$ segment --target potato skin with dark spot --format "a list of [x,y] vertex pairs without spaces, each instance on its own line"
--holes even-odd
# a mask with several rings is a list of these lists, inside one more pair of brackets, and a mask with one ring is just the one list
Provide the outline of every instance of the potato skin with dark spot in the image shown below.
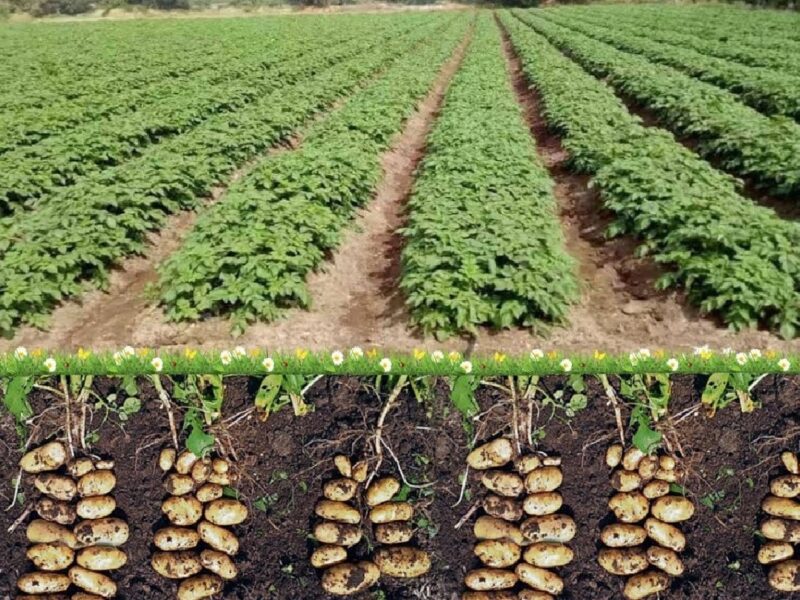
[[422,576],[430,570],[431,563],[429,554],[422,550],[407,546],[380,547],[375,553],[374,561],[382,573],[392,577],[401,578],[414,578]]

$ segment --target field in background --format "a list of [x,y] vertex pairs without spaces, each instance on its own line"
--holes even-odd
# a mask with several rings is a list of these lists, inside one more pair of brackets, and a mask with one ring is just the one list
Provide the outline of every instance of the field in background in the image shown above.
[[505,11],[440,11],[70,24],[9,24],[0,29],[2,89],[0,103],[0,330],[10,339],[1,346],[79,347],[225,345],[236,335],[245,343],[328,348],[370,343],[400,350],[437,345],[443,336],[452,349],[503,347],[511,352],[549,343],[570,350],[717,345],[788,348],[800,322],[800,61],[800,15],[717,6],[702,7],[624,5]]

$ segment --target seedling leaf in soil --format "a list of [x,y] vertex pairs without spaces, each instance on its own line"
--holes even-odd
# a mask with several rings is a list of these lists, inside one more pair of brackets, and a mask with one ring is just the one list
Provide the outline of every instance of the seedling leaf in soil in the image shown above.
[[33,378],[29,377],[16,377],[11,379],[6,387],[5,393],[3,397],[3,403],[15,420],[17,431],[20,436],[24,435],[25,431],[25,421],[33,415],[33,411],[28,400],[28,395],[33,387]]
[[480,410],[474,395],[478,381],[476,377],[465,375],[454,378],[451,393],[451,401],[456,408],[463,416],[463,424],[466,431],[471,434],[472,430],[472,424],[471,419],[478,414]]

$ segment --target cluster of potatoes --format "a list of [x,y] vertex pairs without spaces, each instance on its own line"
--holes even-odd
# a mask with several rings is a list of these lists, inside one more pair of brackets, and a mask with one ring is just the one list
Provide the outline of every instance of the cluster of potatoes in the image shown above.
[[786,450],[780,457],[786,472],[770,481],[770,493],[763,501],[761,507],[767,517],[760,523],[760,532],[767,541],[760,547],[757,558],[760,564],[771,566],[768,577],[769,585],[780,592],[800,592],[800,560],[795,559],[796,547],[800,542],[800,503],[797,499],[800,495],[800,467],[797,454]]
[[47,598],[51,600],[97,600],[116,597],[117,585],[106,573],[120,568],[127,563],[127,555],[119,548],[128,540],[129,530],[127,523],[111,516],[116,509],[116,502],[111,493],[116,485],[113,461],[76,458],[69,460],[66,446],[54,440],[25,454],[20,461],[20,467],[26,473],[35,475],[33,485],[41,495],[34,506],[37,516],[27,527],[27,537],[31,545],[25,554],[38,570],[22,575],[16,584],[23,594],[20,598]]
[[353,464],[347,456],[339,455],[333,458],[338,477],[324,483],[323,498],[315,505],[315,514],[322,519],[314,528],[314,537],[321,544],[311,555],[310,562],[315,568],[324,570],[321,581],[322,588],[329,594],[343,596],[357,594],[376,584],[382,575],[400,578],[413,578],[422,576],[431,569],[429,553],[409,545],[414,533],[411,521],[415,510],[409,502],[392,500],[401,488],[400,482],[394,477],[384,477],[373,482],[366,490],[364,496],[369,522],[374,526],[374,540],[381,545],[376,551],[372,560],[348,561],[348,550],[362,540],[362,515],[356,504],[359,488],[367,479],[368,465],[363,461]]
[[672,577],[681,577],[685,568],[680,556],[686,545],[686,538],[677,525],[691,518],[695,510],[694,504],[684,496],[671,493],[671,485],[683,477],[683,472],[672,456],[648,456],[635,446],[625,450],[622,445],[616,444],[608,448],[605,458],[607,466],[612,469],[611,484],[616,491],[608,505],[617,520],[601,530],[600,538],[604,548],[599,551],[598,562],[608,573],[628,577],[624,590],[624,597],[630,600],[642,599],[666,590],[670,587]]
[[558,490],[563,480],[560,457],[532,454],[516,456],[511,441],[506,438],[497,438],[473,450],[467,459],[469,465],[482,473],[481,483],[488,491],[482,503],[483,514],[475,521],[474,534],[478,541],[473,551],[484,566],[470,571],[465,576],[465,585],[470,590],[463,595],[462,600],[549,600],[563,593],[564,581],[552,569],[566,565],[573,560],[574,554],[566,544],[576,535],[576,524],[572,518],[560,512],[564,501]]
[[164,485],[169,495],[160,507],[170,524],[154,533],[154,543],[158,551],[154,553],[151,563],[154,570],[165,578],[181,580],[177,594],[178,600],[200,600],[221,593],[225,582],[236,578],[239,572],[232,558],[239,552],[239,540],[229,527],[241,524],[248,516],[247,507],[239,500],[223,497],[225,487],[235,483],[235,476],[228,461],[220,458],[199,457],[188,451],[178,454],[174,449],[163,449],[159,457],[159,467],[166,474]]

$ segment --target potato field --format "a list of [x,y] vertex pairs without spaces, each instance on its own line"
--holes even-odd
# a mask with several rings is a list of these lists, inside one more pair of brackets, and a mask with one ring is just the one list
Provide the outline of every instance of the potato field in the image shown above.
[[282,349],[345,347],[367,342],[404,351],[441,342],[462,352],[468,344],[519,351],[545,339],[567,350],[714,345],[791,349],[800,326],[800,20],[796,14],[706,6],[578,6],[526,10],[464,10],[112,22],[0,24],[0,206],[0,314],[1,350],[27,347],[218,346],[233,337]]

